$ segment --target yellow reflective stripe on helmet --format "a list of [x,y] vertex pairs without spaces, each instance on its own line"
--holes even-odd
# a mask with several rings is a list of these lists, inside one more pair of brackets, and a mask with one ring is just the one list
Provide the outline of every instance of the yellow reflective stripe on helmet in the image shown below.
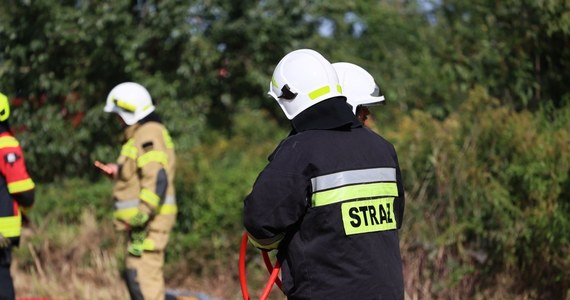
[[143,188],[139,194],[139,198],[147,203],[151,205],[151,207],[157,207],[160,203],[160,198],[158,195],[151,191],[145,188]]
[[278,84],[274,77],[272,77],[271,81],[272,85],[276,88],[278,88]]
[[152,104],[149,104],[145,106],[142,111],[145,111],[151,108],[152,106]]
[[128,157],[132,159],[136,159],[138,152],[137,148],[134,145],[134,139],[129,139],[122,147],[120,155]]
[[398,197],[398,190],[395,182],[381,182],[379,183],[369,183],[345,186],[324,191],[313,193],[312,197],[313,207],[322,206],[342,202],[347,200],[356,199],[391,196]]
[[163,139],[164,137],[165,144],[168,149],[172,149],[174,148],[174,144],[170,135],[168,131],[169,130],[163,129]]
[[341,85],[337,85],[336,87],[338,92],[341,93],[342,93],[342,89]]
[[308,95],[311,100],[314,100],[319,97],[327,94],[330,93],[330,86],[327,85],[327,86],[322,87],[311,92]]
[[152,150],[140,156],[137,160],[137,166],[140,168],[151,162],[157,162],[165,166],[168,164],[168,157],[166,153],[161,151],[153,150]]
[[114,210],[115,210],[113,214],[114,218],[120,220],[127,222],[128,221],[139,212],[138,206],[139,204],[139,199],[134,199],[132,200],[120,201],[116,201],[114,204]]
[[21,232],[21,215],[19,214],[16,216],[4,217],[0,217],[0,234],[7,238],[16,237],[20,236]]
[[11,194],[16,193],[27,191],[32,189],[36,186],[35,185],[31,178],[26,179],[9,183],[8,184],[8,189]]
[[0,148],[15,147],[19,146],[19,144],[17,140],[14,137],[10,136],[3,136],[5,137],[0,137]]
[[126,111],[133,112],[137,111],[136,110],[136,106],[134,105],[118,99],[114,99],[114,102],[116,106]]

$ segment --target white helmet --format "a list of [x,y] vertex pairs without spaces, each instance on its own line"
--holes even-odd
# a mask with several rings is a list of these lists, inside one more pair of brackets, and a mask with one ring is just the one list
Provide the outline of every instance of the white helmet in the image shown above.
[[117,112],[127,125],[132,125],[145,117],[155,110],[150,94],[142,85],[132,82],[125,82],[114,87],[108,95],[104,109],[105,112]]
[[342,96],[342,92],[336,72],[328,60],[324,58],[321,54],[313,50],[307,49],[299,49],[291,52],[281,59],[274,71],[270,85],[268,94],[276,100],[289,120],[291,120],[301,112],[321,101],[338,96]]
[[332,64],[337,74],[345,96],[347,97],[347,101],[352,107],[354,113],[356,114],[356,110],[359,105],[367,106],[380,104],[385,100],[384,96],[380,94],[380,90],[371,74],[361,67],[352,63],[342,62],[338,62]]

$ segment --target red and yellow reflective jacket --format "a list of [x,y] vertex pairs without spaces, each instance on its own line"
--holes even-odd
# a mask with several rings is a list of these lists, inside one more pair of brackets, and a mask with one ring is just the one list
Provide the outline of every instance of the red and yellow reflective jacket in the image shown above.
[[0,171],[2,176],[0,176],[0,234],[12,240],[17,243],[19,239],[21,231],[21,214],[20,209],[30,208],[33,204],[34,200],[34,192],[35,184],[29,175],[25,165],[23,152],[17,139],[8,131],[0,132]]

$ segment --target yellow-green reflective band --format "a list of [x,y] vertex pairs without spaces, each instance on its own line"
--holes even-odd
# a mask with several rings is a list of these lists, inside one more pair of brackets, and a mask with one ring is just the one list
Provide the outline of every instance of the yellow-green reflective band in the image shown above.
[[17,216],[5,217],[0,217],[0,234],[7,238],[16,237],[20,236],[21,232],[21,215],[18,214]]
[[174,148],[174,144],[170,135],[168,131],[169,130],[163,129],[163,139],[164,137],[165,144],[168,149],[172,149]]
[[9,183],[8,185],[8,189],[11,194],[16,193],[27,191],[32,189],[36,186],[35,185],[31,178],[27,179]]
[[170,215],[177,214],[177,205],[175,204],[163,204],[159,209],[158,214],[163,215]]
[[147,189],[143,188],[140,193],[139,196],[140,199],[151,205],[151,207],[156,207],[158,206],[160,202],[160,198],[158,195],[151,191]]
[[143,111],[145,111],[152,107],[152,104],[150,104],[146,105],[143,109]]
[[4,137],[0,137],[0,148],[15,147],[17,147],[19,144],[17,140],[13,137],[11,136],[6,136]]
[[157,162],[165,166],[168,164],[168,157],[166,153],[161,151],[153,150],[152,150],[140,156],[137,160],[137,166],[140,168],[151,162]]
[[113,215],[115,219],[121,220],[126,222],[128,221],[138,213],[139,211],[138,207],[133,207],[135,208],[129,208],[121,209],[114,211]]
[[322,87],[311,92],[308,95],[311,100],[314,100],[319,97],[327,94],[330,93],[330,86],[327,85],[327,86]]
[[278,235],[273,238],[269,239],[257,239],[253,238],[248,232],[249,240],[251,244],[260,249],[270,250],[275,249],[277,249],[279,244],[283,240],[284,236],[283,234]]
[[132,159],[136,159],[137,155],[138,152],[136,147],[134,145],[134,139],[129,139],[122,147],[120,155],[128,157]]
[[146,238],[145,240],[144,238],[143,244],[142,246],[143,250],[148,251],[152,251],[156,249],[154,240]]
[[380,183],[375,183],[351,185],[320,192],[313,193],[312,198],[313,205],[314,207],[327,205],[337,203],[348,200],[357,199],[377,197],[398,196],[397,184],[393,182],[382,182]]
[[273,76],[271,82],[274,87],[277,88],[278,88],[278,84],[274,77]]
[[341,205],[342,218],[345,232],[346,235],[350,235],[373,232],[393,230],[397,228],[397,226],[393,207],[394,197],[369,200],[363,200],[346,202]]
[[336,85],[338,86],[336,87],[338,92],[341,93],[342,93],[342,87],[340,85]]
[[114,204],[114,218],[120,220],[127,222],[128,221],[139,212],[138,206],[139,202],[138,198],[133,200],[116,201]]
[[133,112],[137,111],[136,110],[136,106],[133,105],[121,100],[117,99],[114,100],[114,101],[117,107],[118,107],[126,111]]

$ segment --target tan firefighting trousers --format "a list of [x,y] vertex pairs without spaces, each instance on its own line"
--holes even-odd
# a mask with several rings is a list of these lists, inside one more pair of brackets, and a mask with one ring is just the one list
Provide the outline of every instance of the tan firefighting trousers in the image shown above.
[[[147,238],[153,240],[156,248],[152,251],[144,251],[142,256],[138,257],[127,254],[126,263],[127,272],[134,273],[136,278],[130,278],[131,281],[134,281],[135,289],[140,289],[145,300],[165,300],[165,286],[163,274],[164,258],[164,251],[168,242],[170,232],[175,221],[176,215],[171,214],[169,215],[157,215],[148,225],[148,234]],[[131,285],[128,289],[132,289]],[[134,292],[130,291],[131,295]]]

